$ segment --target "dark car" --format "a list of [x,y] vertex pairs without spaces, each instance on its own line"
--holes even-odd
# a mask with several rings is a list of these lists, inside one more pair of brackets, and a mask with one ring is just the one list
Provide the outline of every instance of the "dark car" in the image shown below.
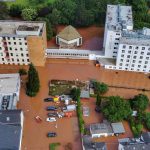
[[51,96],[50,98],[45,98],[44,101],[47,102],[52,102],[54,100]]
[[58,114],[56,113],[48,113],[48,115],[47,113],[48,117],[58,117]]
[[57,110],[57,107],[53,106],[49,106],[45,109],[47,109],[47,111],[53,111]]
[[47,137],[56,137],[58,135],[54,132],[48,132]]
[[101,111],[100,107],[96,107],[95,110],[96,112],[100,113]]

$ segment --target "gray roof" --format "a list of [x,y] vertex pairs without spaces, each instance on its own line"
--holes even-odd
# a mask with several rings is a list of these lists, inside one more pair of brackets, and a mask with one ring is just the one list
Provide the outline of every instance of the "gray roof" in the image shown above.
[[88,91],[86,90],[81,90],[81,92],[80,97],[83,98],[90,98],[89,89]]
[[149,143],[150,143],[150,132],[144,132],[146,133],[142,133],[142,137],[144,141],[144,142]]
[[78,32],[73,26],[69,25],[70,26],[65,27],[57,36],[65,40],[69,41],[75,39],[82,37],[81,36]]
[[[123,147],[124,149],[122,150],[150,150],[150,142],[149,144],[141,143],[137,143],[135,144],[124,144]],[[121,145],[122,145],[122,144],[121,143]]]
[[91,134],[96,134],[105,133],[110,134],[108,133],[113,133],[112,128],[109,122],[103,121],[105,122],[101,123],[91,124],[90,127]]
[[114,133],[116,134],[125,133],[125,130],[123,124],[120,122],[116,123],[111,123],[112,128]]
[[4,111],[0,111],[0,150],[19,150],[20,144],[21,132],[22,128],[21,123],[21,110],[6,110]]
[[103,142],[92,142],[92,141],[91,137],[87,136],[83,136],[82,141],[83,139],[83,145],[85,150],[107,150],[106,144]]

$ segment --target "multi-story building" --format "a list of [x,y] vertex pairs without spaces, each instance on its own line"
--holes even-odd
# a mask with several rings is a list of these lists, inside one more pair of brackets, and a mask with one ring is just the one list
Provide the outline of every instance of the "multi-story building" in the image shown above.
[[119,40],[121,36],[122,32],[123,31],[132,30],[133,28],[132,11],[132,10],[131,6],[112,5],[107,5],[106,21],[105,24],[104,40],[103,45],[105,52],[105,56],[108,58],[115,58],[117,57],[117,53],[119,44]]
[[146,28],[143,28],[143,30],[134,31],[133,29],[132,14],[132,10],[130,6],[112,5],[108,5],[107,8],[106,23],[105,25],[104,42],[103,44],[105,52],[105,56],[101,57],[100,55],[99,60],[100,62],[105,68],[110,69],[125,70],[129,71],[146,72],[146,73],[150,72],[150,29]]
[[19,102],[20,88],[20,76],[17,72],[17,74],[0,74],[0,110],[11,110],[16,109],[17,105],[18,100]]
[[45,64],[45,59],[46,57],[45,52],[46,47],[47,49],[46,30],[45,23],[43,22],[34,22],[14,21],[0,21],[0,64],[4,64],[27,65],[31,62],[36,66],[44,66]]

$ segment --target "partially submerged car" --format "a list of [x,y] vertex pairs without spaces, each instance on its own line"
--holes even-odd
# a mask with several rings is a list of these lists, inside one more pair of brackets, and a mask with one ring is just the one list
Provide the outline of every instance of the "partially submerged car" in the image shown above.
[[49,117],[45,120],[48,122],[55,122],[56,120],[56,118],[54,117]]
[[47,137],[56,137],[57,136],[56,132],[48,132],[47,135]]

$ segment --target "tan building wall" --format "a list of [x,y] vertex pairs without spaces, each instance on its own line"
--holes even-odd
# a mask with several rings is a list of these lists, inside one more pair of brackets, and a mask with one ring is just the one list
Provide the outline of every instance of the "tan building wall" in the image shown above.
[[28,36],[27,38],[27,42],[28,46],[29,56],[30,62],[31,62],[36,66],[44,66],[45,64],[46,58],[45,54],[45,50],[47,47],[46,29],[46,27],[43,28],[43,32],[42,36]]

